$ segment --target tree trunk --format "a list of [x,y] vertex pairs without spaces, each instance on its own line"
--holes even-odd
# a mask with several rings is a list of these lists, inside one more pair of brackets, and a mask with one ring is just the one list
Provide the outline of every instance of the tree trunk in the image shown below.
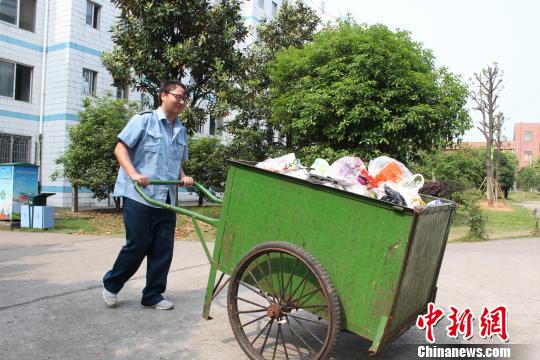
[[115,210],[118,211],[120,211],[121,199],[121,197],[115,197],[117,196],[113,197],[114,202],[115,206]]
[[78,187],[76,186],[72,186],[72,212],[77,212],[79,211],[78,200]]
[[266,139],[267,144],[267,148],[271,147],[274,143],[274,131],[272,126],[267,122]]
[[499,180],[500,176],[499,169],[499,164],[500,154],[498,149],[495,149],[494,156],[495,154],[494,161],[494,174],[495,178],[494,185],[494,191],[495,197],[494,195],[495,203],[496,203],[498,199],[499,195]]
[[493,160],[491,156],[491,152],[492,142],[487,140],[486,159],[486,191],[487,201],[489,206],[493,206],[494,202],[494,188],[493,167]]
[[203,200],[204,198],[202,194],[199,194],[198,204],[199,206],[203,206]]

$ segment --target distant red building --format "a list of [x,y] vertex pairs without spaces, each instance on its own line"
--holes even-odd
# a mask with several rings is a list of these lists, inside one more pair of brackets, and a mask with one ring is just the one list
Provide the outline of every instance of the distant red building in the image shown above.
[[[502,150],[515,153],[519,159],[519,167],[530,166],[535,159],[540,156],[540,123],[515,123],[514,130],[513,141],[504,141],[502,145]],[[480,148],[485,149],[486,143],[481,141],[479,142],[463,142],[461,146],[468,146],[474,148]]]
[[[504,151],[515,152],[514,142],[512,141],[504,141],[501,145],[501,150]],[[473,148],[478,148],[485,149],[486,147],[486,142],[480,142],[482,141],[478,142],[462,142],[463,145]]]
[[530,166],[530,165],[540,154],[540,123],[517,123],[514,127],[514,133],[515,153],[518,155],[520,163],[520,167]]

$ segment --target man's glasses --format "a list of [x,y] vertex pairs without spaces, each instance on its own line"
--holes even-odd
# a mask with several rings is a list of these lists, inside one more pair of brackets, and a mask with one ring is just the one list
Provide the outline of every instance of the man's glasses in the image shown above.
[[176,94],[169,92],[165,92],[165,93],[173,95],[176,99],[177,101],[181,101],[186,102],[190,99],[188,97],[182,94]]

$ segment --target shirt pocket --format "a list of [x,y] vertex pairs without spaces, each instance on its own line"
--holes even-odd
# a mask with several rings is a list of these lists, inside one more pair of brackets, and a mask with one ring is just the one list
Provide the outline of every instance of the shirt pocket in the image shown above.
[[162,141],[162,134],[154,130],[155,131],[148,131],[148,135],[145,140],[145,142],[143,146],[145,151],[154,153],[158,153],[161,152],[163,144]]
[[187,145],[187,141],[183,138],[181,136],[177,136],[172,145],[172,155],[173,161],[177,162],[181,161],[184,152]]

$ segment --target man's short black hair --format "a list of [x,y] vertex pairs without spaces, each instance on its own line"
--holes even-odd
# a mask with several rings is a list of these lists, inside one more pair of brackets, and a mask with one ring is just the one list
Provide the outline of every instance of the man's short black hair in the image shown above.
[[[185,85],[181,82],[177,80],[169,80],[162,83],[159,90],[159,95],[164,92],[168,93],[175,89],[177,87],[181,87],[184,91],[184,95],[188,97],[188,90],[186,85]],[[159,96],[160,102],[161,105],[161,96]]]

